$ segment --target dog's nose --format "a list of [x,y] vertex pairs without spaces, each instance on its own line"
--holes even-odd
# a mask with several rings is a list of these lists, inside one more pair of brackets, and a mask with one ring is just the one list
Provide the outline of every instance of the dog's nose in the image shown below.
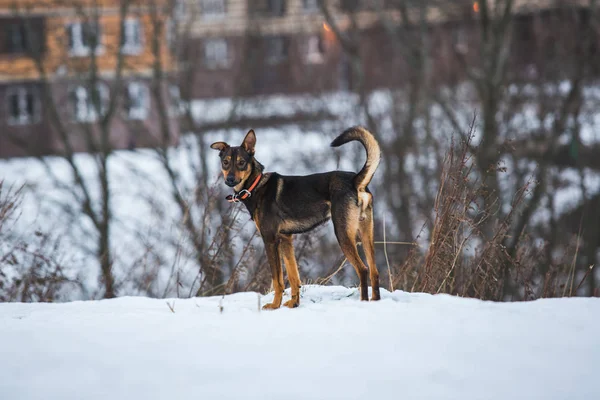
[[225,183],[230,186],[234,184],[235,182],[235,178],[232,176],[228,176],[226,179]]

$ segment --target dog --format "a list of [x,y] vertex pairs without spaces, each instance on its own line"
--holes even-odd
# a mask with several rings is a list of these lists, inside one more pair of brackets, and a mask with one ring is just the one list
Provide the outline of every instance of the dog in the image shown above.
[[[366,148],[367,158],[364,166],[358,173],[339,171],[334,171],[303,176],[284,176],[275,172],[265,173],[263,165],[255,159],[256,136],[254,130],[249,130],[240,146],[231,146],[224,142],[216,142],[211,145],[212,149],[218,150],[225,184],[234,189],[234,194],[226,197],[231,202],[240,202],[245,205],[263,240],[272,275],[273,288],[275,293],[273,302],[265,305],[262,309],[276,309],[281,306],[284,289],[282,258],[291,288],[291,299],[283,305],[294,309],[300,305],[300,279],[291,235],[310,231],[331,219],[338,242],[345,256],[355,269],[360,281],[360,300],[368,300],[367,271],[369,272],[372,289],[372,300],[380,300],[379,275],[375,262],[373,224],[373,197],[367,186],[370,182],[380,162],[381,154],[379,144],[371,133],[363,127],[355,126],[344,131],[330,144],[334,148],[352,141],[358,141]],[[362,242],[368,265],[368,270],[361,259],[357,247],[358,241]]]

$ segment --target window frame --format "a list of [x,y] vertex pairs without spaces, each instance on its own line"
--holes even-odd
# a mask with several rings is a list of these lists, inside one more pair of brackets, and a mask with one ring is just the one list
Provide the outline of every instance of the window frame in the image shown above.
[[[287,7],[286,0],[267,0],[267,10],[270,16],[277,17],[283,17],[286,15],[287,11]],[[276,9],[275,5],[279,6]]]
[[[41,118],[41,107],[40,94],[38,89],[31,86],[15,85],[7,88],[5,99],[6,111],[7,118],[6,119],[8,125],[15,126],[31,125],[40,122]],[[12,96],[17,95],[18,97],[19,110],[21,113],[25,97],[25,103],[27,94],[28,93],[32,94],[32,112],[31,116],[26,116],[20,115],[16,118],[11,115],[12,110],[11,99]],[[28,108],[25,105],[25,110]]]
[[302,9],[305,14],[314,14],[319,12],[320,10],[318,2],[320,0],[303,0],[302,3]]
[[[200,0],[200,15],[203,20],[220,20],[225,18],[227,14],[227,0]],[[215,12],[215,9],[218,9],[218,12]],[[213,8],[209,7],[213,5]]]
[[[225,69],[230,67],[231,61],[230,59],[229,44],[226,38],[206,38],[203,43],[203,56],[204,66],[208,69],[214,70],[219,69]],[[214,56],[218,54],[219,46],[224,55],[224,59],[218,59]]]
[[[271,36],[265,37],[266,52],[265,56],[265,60],[267,64],[272,65],[277,65],[282,63],[288,60],[289,56],[289,47],[288,38],[283,35],[277,35],[275,36]],[[277,43],[281,49],[277,54],[272,53],[273,45]]]
[[[144,34],[143,25],[139,18],[128,17],[124,20],[123,27],[124,31],[121,36],[122,44],[122,53],[128,55],[138,55],[143,52],[144,42]],[[135,28],[132,29],[132,25],[137,28],[137,33],[138,43],[128,43],[128,38],[135,37]]]
[[[16,21],[8,24],[6,30],[7,44],[7,53],[15,55],[20,54],[26,54],[30,52],[30,42],[31,38],[27,28],[24,23]],[[12,48],[13,42],[12,38],[15,33],[19,33],[21,43],[19,44],[20,48],[16,50]]]
[[[138,81],[132,81],[127,84],[126,89],[127,100],[126,105],[126,112],[128,120],[136,120],[140,121],[145,120],[148,118],[150,111],[150,91],[148,87],[145,83]],[[136,89],[138,95],[143,94],[141,102],[139,97],[135,97],[135,101],[140,101],[139,107],[132,107],[134,96],[131,95]]]
[[[100,115],[98,115],[98,111],[93,103],[92,99],[90,97],[90,87],[82,84],[72,86],[69,92],[69,96],[74,95],[77,97],[83,94],[86,103],[82,105],[78,103],[83,100],[81,98],[77,98],[72,110],[73,114],[73,120],[78,123],[91,123],[96,122],[106,115],[110,99],[110,90],[107,84],[103,82],[98,82],[96,85],[96,89],[99,93],[101,102],[100,107]],[[81,110],[85,110],[85,114],[79,114]]]
[[325,40],[322,34],[314,34],[306,37],[304,47],[304,60],[306,64],[320,64],[324,63],[326,57],[327,51]]
[[[95,55],[100,55],[104,53],[103,36],[103,31],[100,23],[81,21],[75,21],[67,24],[66,26],[68,45],[68,54],[72,57],[86,57],[91,55],[92,49],[89,44],[85,45],[85,35],[84,30],[86,26],[92,27],[96,27],[97,42],[94,51]],[[78,27],[77,36],[75,38],[73,28]],[[77,46],[71,46],[71,43],[75,44],[77,42]]]

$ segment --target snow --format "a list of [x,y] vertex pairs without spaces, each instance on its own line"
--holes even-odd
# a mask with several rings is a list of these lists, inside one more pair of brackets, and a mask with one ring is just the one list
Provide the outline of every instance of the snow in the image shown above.
[[176,312],[172,313],[164,300],[135,297],[59,304],[0,304],[0,399],[121,399],[126,400],[145,399],[341,399],[380,398],[429,399],[600,399],[596,368],[600,360],[600,300],[592,298],[551,299],[524,303],[494,303],[441,295],[382,291],[382,302],[359,302],[356,288],[304,286],[300,308],[259,312],[257,304],[271,301],[273,294],[242,293],[221,297],[168,300]]

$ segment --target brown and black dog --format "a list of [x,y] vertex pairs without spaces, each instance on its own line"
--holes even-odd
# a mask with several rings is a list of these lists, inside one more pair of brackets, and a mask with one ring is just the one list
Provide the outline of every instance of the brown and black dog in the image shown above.
[[359,141],[366,148],[367,160],[359,173],[334,171],[304,176],[284,176],[274,172],[263,174],[264,167],[254,158],[256,139],[254,131],[250,130],[239,147],[233,147],[224,142],[212,143],[211,148],[219,151],[225,183],[234,189],[234,194],[228,197],[229,202],[242,202],[247,208],[264,242],[271,270],[275,294],[273,302],[265,305],[263,309],[277,309],[281,305],[284,288],[282,260],[285,264],[291,288],[292,299],[283,304],[288,307],[298,307],[300,300],[300,279],[292,242],[292,234],[308,232],[332,218],[337,239],[344,254],[355,269],[360,280],[360,300],[368,300],[367,277],[367,268],[359,256],[357,242],[362,242],[368,264],[372,288],[372,300],[380,300],[379,275],[375,263],[373,232],[373,203],[372,196],[367,187],[380,161],[380,148],[374,136],[363,127],[353,127],[346,130],[331,143],[331,147],[337,147],[351,141]]

